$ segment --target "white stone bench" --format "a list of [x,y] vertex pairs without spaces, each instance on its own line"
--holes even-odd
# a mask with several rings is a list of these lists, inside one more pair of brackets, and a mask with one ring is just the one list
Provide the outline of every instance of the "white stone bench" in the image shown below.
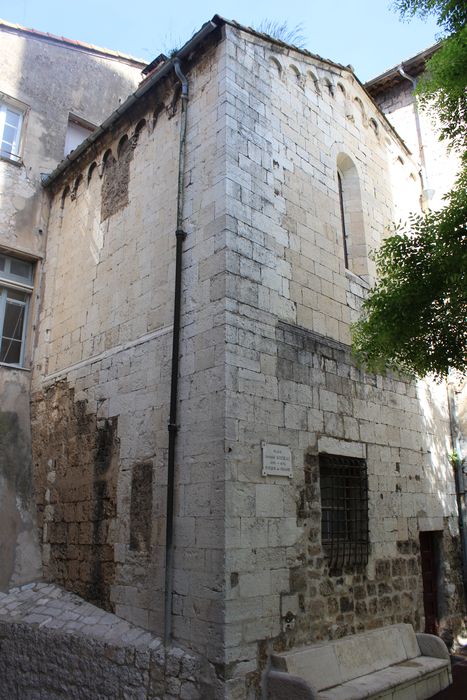
[[393,700],[426,700],[452,683],[450,659],[446,646],[442,640],[432,635],[414,633],[412,626],[407,624],[398,624],[324,643],[320,643],[296,650],[271,656],[271,667],[267,676],[268,700],[360,700],[364,699]]

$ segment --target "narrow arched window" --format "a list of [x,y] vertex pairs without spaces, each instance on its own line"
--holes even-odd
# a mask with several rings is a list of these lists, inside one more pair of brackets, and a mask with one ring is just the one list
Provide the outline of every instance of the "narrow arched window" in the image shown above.
[[359,276],[368,277],[368,258],[369,252],[366,240],[364,220],[359,176],[355,165],[351,158],[343,153],[339,153],[337,160],[337,178],[342,245],[344,261],[346,269]]
[[339,172],[337,173],[338,183],[339,197],[340,211],[341,225],[343,245],[345,266],[348,270],[349,267],[349,261],[347,239],[347,233],[345,221],[344,196],[343,191],[342,178]]

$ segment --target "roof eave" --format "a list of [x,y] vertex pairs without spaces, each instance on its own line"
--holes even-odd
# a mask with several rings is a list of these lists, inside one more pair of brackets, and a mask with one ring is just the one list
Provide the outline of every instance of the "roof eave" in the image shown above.
[[365,88],[369,91],[376,91],[383,88],[385,84],[395,79],[406,80],[399,74],[399,68],[402,66],[405,71],[411,73],[415,66],[418,75],[424,70],[419,67],[425,64],[440,47],[442,42],[438,42],[438,43],[407,59],[400,62],[383,73],[370,80],[365,83]]
[[75,40],[70,39],[19,25],[8,22],[0,18],[0,31],[31,37],[31,38],[51,44],[62,46],[69,49],[88,53],[108,59],[119,61],[138,68],[143,68],[148,64],[144,60],[117,51]]
[[60,162],[53,172],[43,177],[42,184],[46,188],[51,186],[56,179],[94,143],[115,124],[118,119],[129,110],[134,103],[151,89],[167,75],[173,69],[175,60],[187,58],[198,45],[210,34],[221,25],[214,22],[217,16],[212,20],[205,23],[199,31],[168,61],[164,64],[155,72],[147,78],[137,90],[133,93],[84,141],[64,159]]

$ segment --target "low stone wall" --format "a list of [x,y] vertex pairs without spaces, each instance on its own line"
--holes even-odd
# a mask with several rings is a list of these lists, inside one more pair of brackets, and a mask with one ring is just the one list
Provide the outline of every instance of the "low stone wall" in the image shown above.
[[177,647],[165,648],[161,640],[146,631],[96,607],[52,584],[37,583],[13,589],[7,594],[0,594],[0,700],[137,700],[197,700],[213,698],[212,680],[208,683],[208,669],[201,658]]

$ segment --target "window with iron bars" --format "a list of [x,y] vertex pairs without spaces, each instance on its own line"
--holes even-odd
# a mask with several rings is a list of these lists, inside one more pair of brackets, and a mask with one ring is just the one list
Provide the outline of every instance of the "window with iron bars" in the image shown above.
[[321,532],[323,549],[329,561],[330,570],[340,570],[346,567],[361,568],[367,564],[369,551],[368,512],[368,483],[366,461],[362,459],[325,454],[319,454],[321,502],[322,515],[321,520]]

